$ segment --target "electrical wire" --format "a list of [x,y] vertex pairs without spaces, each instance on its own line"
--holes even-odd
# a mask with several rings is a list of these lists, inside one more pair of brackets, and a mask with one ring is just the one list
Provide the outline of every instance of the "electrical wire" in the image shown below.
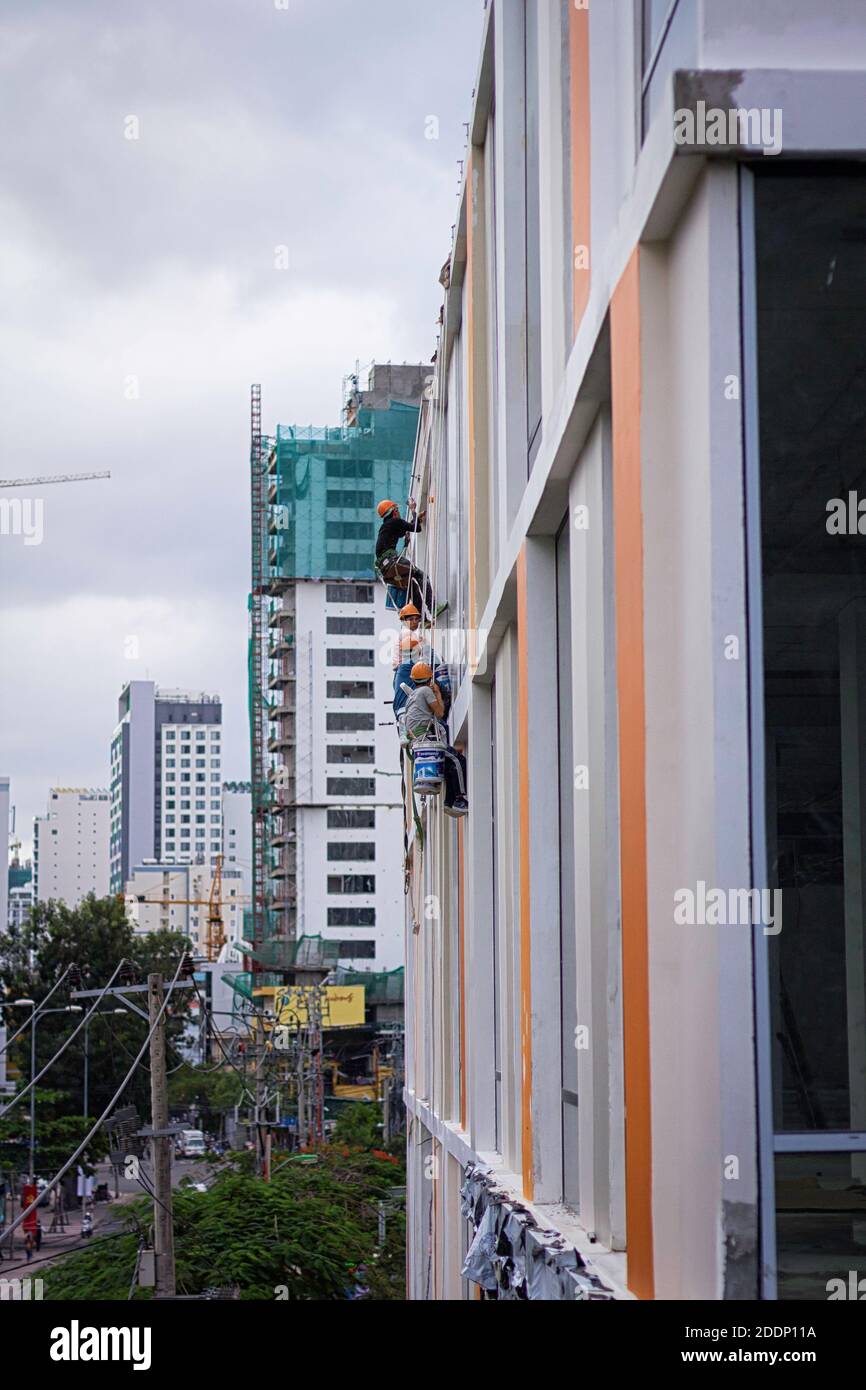
[[30,1212],[54,1189],[85,1150],[95,1134],[98,1132],[129,1083],[141,1060],[156,1029],[162,1021],[187,957],[185,953],[179,958],[175,974],[165,993],[161,1006],[143,1042],[139,1053],[114,1095],[99,1118],[71,1156],[43,1191],[18,1217],[3,1233],[10,1236],[22,1223]]
[[109,981],[95,1000],[92,1007],[81,1020],[78,1025],[62,1044],[42,1070],[21,1090],[14,1097],[0,1112],[0,1118],[4,1117],[31,1090],[63,1054],[82,1028],[86,1026],[101,1001],[126,963],[125,959],[120,961]]
[[34,1015],[38,1018],[45,1006],[73,968],[72,963],[66,967],[58,980],[49,992],[25,1020],[23,1024],[9,1037],[0,1049],[0,1055],[7,1050],[11,1044],[30,1024]]

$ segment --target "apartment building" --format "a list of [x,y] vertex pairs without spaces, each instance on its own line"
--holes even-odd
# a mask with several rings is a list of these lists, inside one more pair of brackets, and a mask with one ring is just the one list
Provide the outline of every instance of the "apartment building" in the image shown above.
[[237,870],[241,877],[241,892],[249,903],[252,879],[251,782],[227,781],[222,785],[222,849],[224,870]]
[[470,818],[454,824],[431,797],[409,849],[412,887],[407,924],[407,1105],[409,1112],[409,1297],[424,1298],[826,1299],[830,1279],[866,1272],[860,1205],[866,1158],[866,1006],[862,862],[866,556],[860,378],[865,366],[866,22],[855,0],[767,5],[669,0],[617,4],[490,0],[470,118],[466,173],[451,250],[433,401],[424,404],[414,472],[418,506],[432,505],[434,521],[417,554],[451,604],[436,639],[450,646],[455,694],[449,734],[468,756]]
[[[190,864],[183,865],[150,860],[136,866],[125,886],[124,893],[127,915],[137,936],[166,930],[187,936],[198,954],[206,953],[209,945],[209,906],[214,888],[214,876],[209,867]],[[223,867],[218,885],[221,910],[223,943],[238,941],[242,936],[244,901],[242,875],[237,869]]]
[[0,833],[3,837],[2,844],[2,864],[0,864],[0,924],[6,924],[8,916],[8,879],[7,872],[9,860],[10,798],[10,781],[9,776],[0,776]]
[[342,424],[328,427],[279,426],[271,439],[254,426],[252,458],[253,524],[251,626],[252,821],[253,901],[248,939],[254,944],[253,961],[266,971],[295,961],[290,943],[305,935],[339,943],[339,961],[345,968],[382,972],[400,967],[403,953],[403,837],[398,745],[393,717],[392,645],[398,628],[397,612],[386,608],[384,586],[373,581],[378,499],[387,496],[406,501],[421,399],[431,371],[425,364],[375,364],[363,384],[358,376],[347,381]]
[[16,855],[11,861],[8,872],[8,914],[7,921],[10,929],[18,931],[27,921],[34,899],[33,871],[31,861],[21,862]]
[[136,680],[126,684],[118,700],[118,721],[111,743],[111,892],[121,892],[136,865],[148,859],[196,863],[214,867],[222,848],[221,704],[219,695],[157,688],[154,682]]
[[383,589],[374,583],[301,581],[295,586],[296,690],[299,728],[305,731],[297,744],[297,781],[298,931],[340,941],[340,962],[358,969],[393,970],[403,964],[403,817],[397,741],[391,704],[393,698],[392,645],[396,631],[396,618],[383,612]]
[[110,798],[107,789],[50,788],[47,813],[34,819],[33,862],[33,900],[37,902],[58,901],[73,909],[89,894],[104,898],[109,892],[109,840]]

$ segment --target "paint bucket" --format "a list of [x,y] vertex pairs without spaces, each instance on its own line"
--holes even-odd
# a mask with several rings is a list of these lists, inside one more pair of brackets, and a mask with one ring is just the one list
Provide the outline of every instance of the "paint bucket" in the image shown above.
[[416,795],[423,796],[431,794],[437,795],[441,792],[443,779],[443,752],[437,747],[416,747],[414,753],[413,787]]

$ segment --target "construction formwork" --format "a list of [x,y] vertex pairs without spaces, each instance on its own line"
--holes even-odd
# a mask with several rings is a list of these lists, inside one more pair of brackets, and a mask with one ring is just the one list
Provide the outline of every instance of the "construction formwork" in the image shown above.
[[320,428],[278,425],[274,436],[262,435],[260,391],[253,386],[251,422],[252,583],[250,598],[249,698],[251,737],[253,841],[252,911],[245,939],[251,944],[251,972],[257,984],[276,983],[293,969],[292,943],[298,934],[297,883],[300,827],[297,811],[297,718],[295,582],[302,579],[372,580],[378,501],[388,496],[403,506],[408,497],[419,415],[418,403],[428,370],[421,366],[395,367],[373,367],[368,390],[361,391],[352,378],[340,426]]

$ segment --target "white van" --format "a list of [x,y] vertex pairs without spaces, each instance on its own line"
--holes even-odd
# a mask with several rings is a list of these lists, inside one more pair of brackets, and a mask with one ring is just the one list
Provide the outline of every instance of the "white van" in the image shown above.
[[181,1131],[178,1144],[178,1153],[181,1158],[192,1158],[206,1155],[206,1147],[204,1135],[202,1131],[189,1129]]

